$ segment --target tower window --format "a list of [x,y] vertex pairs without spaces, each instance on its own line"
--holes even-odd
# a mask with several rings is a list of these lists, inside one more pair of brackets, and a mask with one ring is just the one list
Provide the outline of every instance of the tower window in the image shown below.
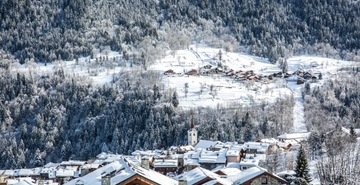
[[195,136],[195,133],[192,135]]
[[268,184],[268,179],[266,177],[262,177],[261,182],[261,184]]

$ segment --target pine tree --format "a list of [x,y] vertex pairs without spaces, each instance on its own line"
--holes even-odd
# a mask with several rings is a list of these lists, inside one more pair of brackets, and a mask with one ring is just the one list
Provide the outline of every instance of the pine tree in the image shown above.
[[172,103],[174,107],[178,107],[179,103],[179,102],[176,91],[173,93],[172,99]]
[[305,84],[305,94],[308,94],[306,95],[310,94],[311,90],[310,83],[308,82],[306,83]]
[[318,78],[320,80],[322,80],[322,73],[319,73]]
[[357,135],[353,127],[351,125],[350,130],[350,141],[354,143],[357,141]]
[[282,71],[283,73],[287,73],[288,71],[288,64],[287,60],[285,60],[282,66]]
[[302,145],[301,146],[298,153],[296,161],[296,165],[295,169],[296,175],[298,178],[303,179],[307,182],[311,182],[311,180],[309,172],[308,164],[305,151]]

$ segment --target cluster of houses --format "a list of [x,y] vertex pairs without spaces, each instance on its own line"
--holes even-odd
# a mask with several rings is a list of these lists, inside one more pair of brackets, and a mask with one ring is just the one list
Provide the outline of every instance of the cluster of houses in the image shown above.
[[164,75],[168,76],[181,75],[195,76],[202,75],[206,76],[213,74],[218,74],[240,81],[250,81],[268,83],[272,80],[276,78],[295,79],[297,82],[297,84],[302,84],[311,79],[311,82],[315,82],[320,79],[321,81],[321,73],[317,76],[310,71],[297,70],[293,73],[289,73],[277,72],[272,74],[264,75],[260,74],[256,74],[253,70],[235,70],[231,69],[227,70],[214,66],[209,65],[205,65],[198,70],[192,69],[184,73],[185,74],[180,73],[176,73],[174,70],[170,69],[164,72]]
[[308,81],[313,82],[317,82],[318,80],[322,80],[322,75],[323,74],[319,73],[317,75],[312,73],[312,71],[308,71],[298,70],[293,73],[295,74],[299,77],[297,79],[297,84],[302,84]]
[[24,184],[29,185],[59,184],[74,185],[136,185],[198,185],[202,184],[211,185],[244,185],[289,184],[286,180],[272,173],[261,167],[261,163],[265,161],[267,156],[267,152],[273,147],[278,147],[287,150],[293,145],[308,137],[308,133],[294,134],[287,134],[279,136],[278,139],[242,143],[234,142],[226,142],[202,140],[198,141],[197,136],[197,131],[192,123],[191,128],[188,132],[188,146],[181,146],[171,147],[167,150],[135,151],[129,156],[116,154],[102,153],[95,158],[87,161],[64,161],[60,163],[50,163],[42,167],[31,169],[0,170],[0,185],[20,185]]

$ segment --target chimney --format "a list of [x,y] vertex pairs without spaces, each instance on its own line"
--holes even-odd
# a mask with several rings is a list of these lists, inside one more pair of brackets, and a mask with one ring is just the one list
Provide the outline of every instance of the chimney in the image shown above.
[[106,175],[107,176],[103,176],[101,179],[101,185],[110,185],[111,181],[110,183],[110,176]]
[[143,157],[141,160],[141,167],[148,170],[149,168],[149,158],[147,157]]
[[179,182],[178,185],[188,185],[187,180],[182,179],[177,182]]
[[84,185],[84,182],[81,180],[77,180],[75,184],[76,185]]

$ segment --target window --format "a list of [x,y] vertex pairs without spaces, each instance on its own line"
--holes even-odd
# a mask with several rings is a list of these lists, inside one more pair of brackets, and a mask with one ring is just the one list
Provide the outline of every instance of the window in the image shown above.
[[261,180],[261,184],[268,184],[268,182],[267,177],[262,177]]
[[192,135],[195,136],[195,133]]

